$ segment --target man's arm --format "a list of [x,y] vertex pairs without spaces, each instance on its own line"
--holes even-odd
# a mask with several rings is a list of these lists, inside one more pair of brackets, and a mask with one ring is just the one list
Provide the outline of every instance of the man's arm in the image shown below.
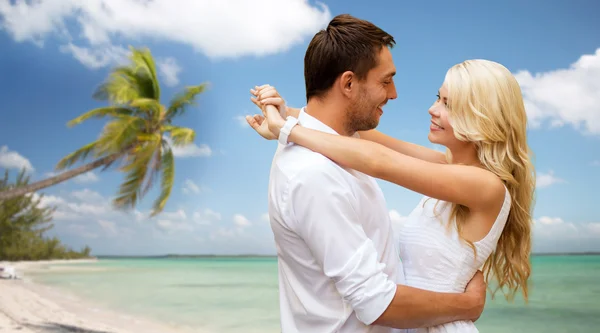
[[[439,293],[398,285],[383,272],[385,265],[379,262],[375,246],[365,234],[356,212],[360,204],[348,187],[339,170],[327,162],[313,164],[304,170],[290,182],[288,205],[289,212],[294,218],[294,223],[290,226],[302,237],[327,276],[332,279],[338,291],[354,310],[358,319],[367,325],[371,324],[399,328],[427,327],[457,320],[472,320],[478,317],[482,309],[482,305],[477,293]],[[485,301],[485,288],[482,297]]]
[[400,328],[411,328],[435,326],[449,322],[460,320],[477,320],[482,313],[485,303],[485,285],[482,272],[478,271],[474,278],[471,281],[465,293],[438,293],[401,285],[398,285],[395,296],[390,305],[383,313],[372,325],[376,325]]

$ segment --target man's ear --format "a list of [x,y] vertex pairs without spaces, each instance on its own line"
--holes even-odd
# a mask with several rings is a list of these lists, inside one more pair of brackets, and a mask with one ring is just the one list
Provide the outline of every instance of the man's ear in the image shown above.
[[347,97],[351,97],[352,91],[354,88],[356,80],[356,78],[355,74],[351,71],[346,71],[341,74],[341,75],[338,81],[338,86],[342,94]]

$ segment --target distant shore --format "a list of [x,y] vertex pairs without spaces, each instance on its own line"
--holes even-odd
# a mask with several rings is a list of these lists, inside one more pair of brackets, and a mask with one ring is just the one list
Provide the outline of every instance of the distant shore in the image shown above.
[[587,255],[595,256],[600,255],[600,252],[558,252],[554,253],[533,253],[532,256],[589,256]]
[[176,328],[153,322],[146,319],[136,318],[113,312],[109,309],[101,309],[83,300],[67,297],[59,291],[33,282],[28,279],[27,275],[38,271],[48,269],[49,265],[68,264],[60,267],[60,270],[78,269],[77,264],[96,263],[99,259],[79,259],[75,260],[50,260],[38,261],[0,262],[0,266],[9,265],[15,267],[18,276],[23,276],[25,279],[11,280],[0,279],[0,331],[4,333],[37,333],[41,332],[64,333],[137,333],[141,332],[150,333],[186,333],[192,331],[182,328]]
[[[231,255],[209,254],[165,254],[163,255],[98,255],[97,259],[167,259],[174,258],[172,259],[185,258],[277,258],[277,255],[263,255],[245,254]],[[600,252],[558,252],[554,253],[532,253],[532,256],[586,256],[590,255],[593,256],[600,255]]]

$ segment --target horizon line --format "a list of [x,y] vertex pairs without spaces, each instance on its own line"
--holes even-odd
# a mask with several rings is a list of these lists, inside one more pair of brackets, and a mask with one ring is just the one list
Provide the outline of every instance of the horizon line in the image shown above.
[[[154,258],[177,257],[271,257],[275,258],[278,256],[275,254],[183,254],[172,253],[168,254],[150,254],[146,255],[140,254],[102,254],[92,255],[92,257],[101,258],[128,258],[126,257],[135,258]],[[538,256],[583,255],[600,255],[600,251],[584,251],[580,252],[546,252],[532,253],[531,256]]]

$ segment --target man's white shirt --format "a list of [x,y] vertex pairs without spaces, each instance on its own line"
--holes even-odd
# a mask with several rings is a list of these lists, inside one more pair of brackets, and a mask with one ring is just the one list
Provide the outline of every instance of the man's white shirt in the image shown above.
[[[383,193],[373,178],[356,171],[343,168],[322,155],[297,145],[291,144],[286,146],[280,145],[272,163],[268,193],[270,222],[274,235],[278,256],[278,267],[281,325],[283,333],[308,332],[390,333],[395,331],[386,327],[371,325],[387,308],[395,294],[397,283],[403,283],[402,269],[394,239],[392,226]],[[337,135],[334,130],[301,110],[298,122],[305,127]]]

